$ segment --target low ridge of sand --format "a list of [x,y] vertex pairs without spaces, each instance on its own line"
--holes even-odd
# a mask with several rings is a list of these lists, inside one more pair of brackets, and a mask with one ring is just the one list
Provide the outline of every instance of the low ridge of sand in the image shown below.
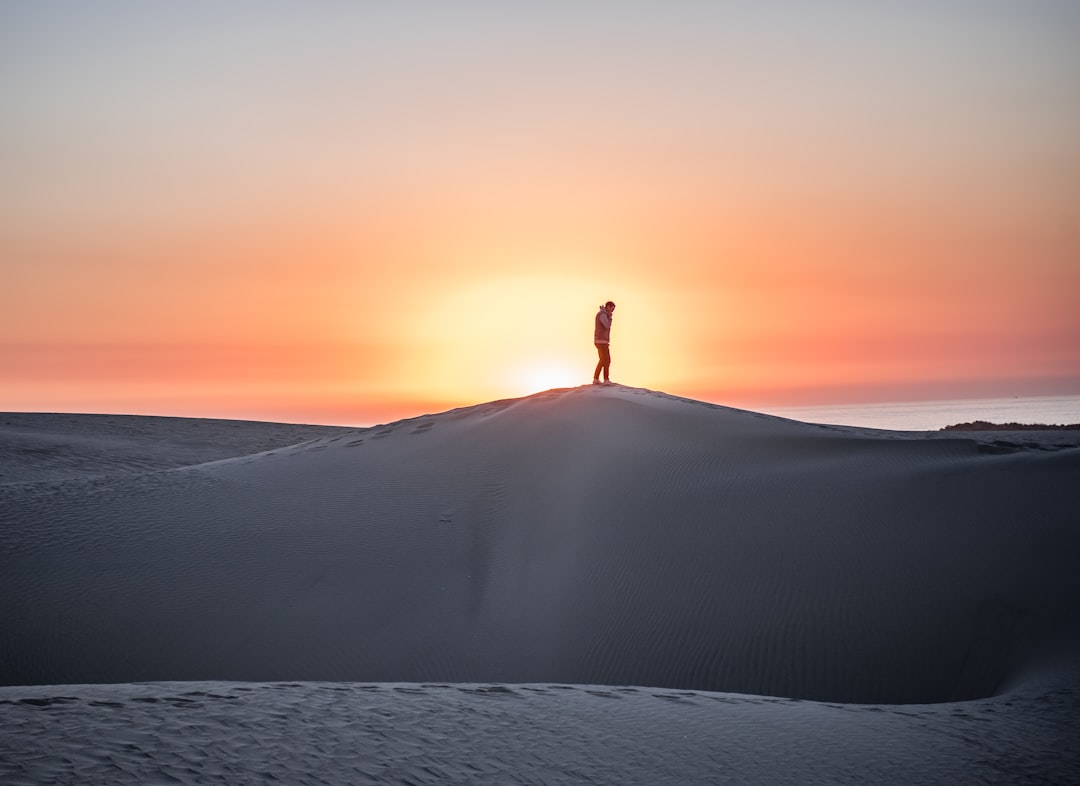
[[27,413],[0,413],[0,484],[141,473],[190,465],[292,445],[309,439],[343,432],[343,428],[334,427],[226,420],[147,416]]
[[[895,720],[870,725],[880,744],[908,706],[931,727],[948,727],[950,713],[932,707],[966,707],[996,728],[1049,772],[1076,772],[1076,759],[1030,746],[1071,734],[1063,719],[1077,708],[1076,644],[1080,636],[1080,495],[1080,434],[1030,432],[1003,440],[1000,434],[910,433],[802,423],[621,386],[583,386],[355,430],[226,422],[55,415],[0,415],[0,630],[0,684],[15,686],[118,684],[117,688],[0,688],[0,717],[19,722],[24,746],[37,737],[34,711],[88,718],[126,717],[141,704],[128,683],[228,681],[202,692],[238,697],[233,682],[339,683],[354,708],[374,683],[388,700],[426,684],[430,706],[455,706],[453,685],[484,684],[527,699],[555,684],[580,686],[565,728],[583,728],[597,696],[632,715],[656,711],[655,700],[599,686],[622,686],[685,703],[674,726],[690,723],[696,705],[719,729],[753,695],[758,732],[800,716],[800,700],[811,700],[804,720],[844,728],[842,707],[874,707]],[[688,764],[700,776],[718,763],[703,754]],[[805,745],[843,742],[820,730],[805,737]],[[525,703],[536,722],[559,713]],[[195,702],[223,714],[235,701]],[[855,769],[873,779],[885,779],[884,770]]]
[[1077,686],[1031,687],[1000,697],[960,703],[924,705],[832,704],[720,693],[625,687],[542,684],[195,683],[0,688],[0,780],[13,786],[48,783],[109,784],[366,784],[609,784],[651,786],[727,783],[768,784],[1072,784],[1080,770],[1080,754],[1075,746]]

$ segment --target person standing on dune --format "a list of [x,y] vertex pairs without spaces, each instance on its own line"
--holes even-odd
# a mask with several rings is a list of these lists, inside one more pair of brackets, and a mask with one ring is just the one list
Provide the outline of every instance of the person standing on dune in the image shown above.
[[594,336],[594,344],[598,350],[599,360],[594,371],[593,384],[599,384],[601,372],[603,373],[603,382],[606,384],[610,383],[610,333],[615,303],[609,300],[601,306],[595,317]]

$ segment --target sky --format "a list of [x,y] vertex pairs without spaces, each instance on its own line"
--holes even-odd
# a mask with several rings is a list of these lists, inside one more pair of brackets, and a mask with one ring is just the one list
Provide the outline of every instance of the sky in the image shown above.
[[627,384],[743,407],[1080,393],[1080,6],[1072,0],[885,2],[532,2],[0,1],[0,411],[111,412],[363,425],[588,382],[597,359],[591,331],[598,304],[613,299],[612,379]]

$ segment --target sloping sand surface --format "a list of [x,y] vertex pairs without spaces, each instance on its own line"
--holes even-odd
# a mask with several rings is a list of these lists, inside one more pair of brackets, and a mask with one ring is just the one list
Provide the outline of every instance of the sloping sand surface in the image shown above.
[[688,401],[638,389],[586,387],[445,413],[178,470],[3,486],[0,577],[3,683],[38,684],[164,680],[320,680],[577,683],[656,686],[850,702],[934,702],[986,696],[1076,632],[1080,510],[1078,450],[985,452],[979,441],[816,426]]
[[141,416],[19,413],[0,413],[0,484],[143,472],[184,466],[291,445],[316,437],[339,433],[344,429],[333,427],[223,420]]
[[1080,434],[903,433],[794,422],[631,388],[586,386],[356,430],[98,416],[0,415],[0,686],[0,778],[5,783],[108,783],[405,782],[668,783],[709,782],[1076,782],[1080,619]]

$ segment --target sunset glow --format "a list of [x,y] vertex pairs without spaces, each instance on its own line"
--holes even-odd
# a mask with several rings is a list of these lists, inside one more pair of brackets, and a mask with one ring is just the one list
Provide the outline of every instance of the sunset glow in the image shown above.
[[819,4],[581,3],[377,5],[285,2],[160,5],[111,1],[0,3],[0,162],[0,410],[125,412],[364,424],[588,382],[596,359],[591,322],[600,302],[615,300],[612,377],[619,382],[743,406],[1080,392],[1080,9],[1048,0],[1020,4]]

